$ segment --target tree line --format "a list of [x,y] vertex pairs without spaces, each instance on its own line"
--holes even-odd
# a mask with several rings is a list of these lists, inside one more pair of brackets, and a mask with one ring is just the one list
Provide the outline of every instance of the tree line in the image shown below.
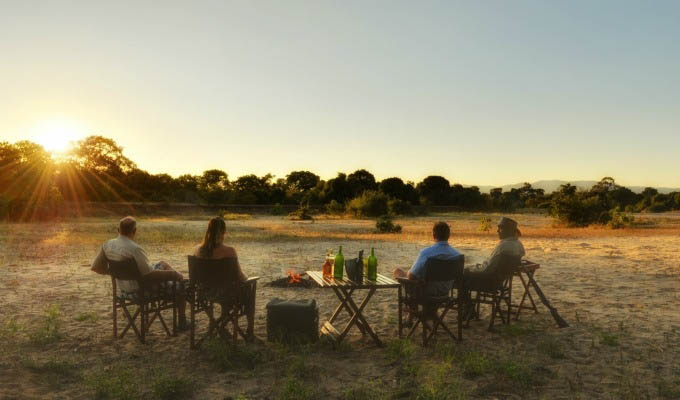
[[608,223],[621,216],[615,213],[646,211],[655,212],[680,209],[680,192],[661,194],[651,187],[638,194],[616,183],[607,176],[589,190],[579,190],[568,183],[549,195],[525,182],[522,187],[505,191],[498,187],[482,194],[477,186],[468,187],[454,183],[441,176],[429,176],[417,183],[392,177],[378,181],[368,170],[360,169],[349,174],[341,173],[327,181],[310,171],[292,171],[283,178],[276,179],[271,173],[261,176],[250,174],[231,179],[225,171],[217,169],[208,170],[199,175],[186,174],[175,178],[167,174],[151,174],[141,169],[123,153],[123,148],[110,138],[91,136],[75,143],[65,158],[54,160],[41,145],[27,141],[12,143],[0,142],[0,218],[20,221],[48,219],[60,215],[66,201],[75,205],[85,202],[162,202],[203,204],[278,205],[296,205],[322,208],[331,213],[351,213],[359,216],[402,215],[436,206],[447,206],[466,211],[510,211],[526,208],[547,209],[555,217],[571,225],[583,226],[593,223]]

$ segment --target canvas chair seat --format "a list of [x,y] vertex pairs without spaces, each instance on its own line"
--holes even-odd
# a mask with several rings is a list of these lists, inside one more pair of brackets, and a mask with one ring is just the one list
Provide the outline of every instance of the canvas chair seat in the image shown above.
[[[120,261],[108,260],[108,271],[111,276],[113,293],[113,335],[116,339],[123,338],[131,327],[141,343],[145,343],[147,334],[152,323],[158,319],[167,335],[172,336],[176,335],[178,320],[178,307],[179,297],[184,287],[180,284],[155,284],[151,285],[144,282],[134,259],[128,259]],[[118,290],[117,281],[131,281],[136,283],[137,290]],[[119,335],[117,323],[119,309],[121,310],[127,322],[126,326]],[[167,310],[172,310],[172,330],[170,330],[161,312]],[[135,306],[136,310],[131,314],[131,306]],[[137,322],[139,317],[139,326]]]
[[[464,256],[462,255],[452,260],[428,259],[425,265],[425,279],[421,281],[402,278],[397,279],[401,285],[399,291],[399,334],[401,338],[404,326],[403,317],[404,311],[409,312],[416,319],[407,336],[412,337],[418,327],[422,326],[422,338],[424,347],[434,337],[440,328],[447,332],[452,338],[458,340],[462,340],[462,328],[464,304],[466,298],[463,278]],[[442,282],[451,282],[453,286],[447,295],[433,296],[427,294],[427,285]],[[447,313],[452,310],[457,310],[457,336],[449,329],[444,319]]]
[[[236,258],[210,259],[188,256],[189,274],[189,282],[188,297],[191,308],[191,320],[190,345],[192,349],[197,347],[205,340],[217,336],[235,344],[239,335],[248,341],[253,339],[248,332],[244,333],[239,324],[239,318],[250,315],[251,321],[254,314],[257,277],[250,278],[244,282],[240,281],[238,271],[238,263]],[[201,313],[205,313],[208,318],[208,330],[197,338],[197,330],[196,317]],[[221,309],[221,315],[215,316],[215,307],[217,303]],[[227,328],[227,324],[231,324],[231,333]]]
[[[521,263],[521,256],[517,256],[509,254],[501,254],[497,270],[493,274],[485,271],[466,271],[465,276],[465,284],[470,293],[470,298],[474,307],[470,307],[473,312],[468,313],[466,321],[467,326],[472,318],[479,320],[481,304],[491,305],[491,314],[488,331],[494,330],[496,316],[500,318],[502,324],[510,324],[510,319],[512,311],[512,285],[513,277],[516,273]],[[506,312],[503,312],[503,305],[505,304]]]

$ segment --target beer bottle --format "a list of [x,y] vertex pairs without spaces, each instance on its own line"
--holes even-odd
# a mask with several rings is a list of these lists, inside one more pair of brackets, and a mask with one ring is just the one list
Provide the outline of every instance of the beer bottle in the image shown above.
[[371,253],[369,257],[368,258],[368,274],[367,279],[375,281],[377,278],[377,266],[378,264],[377,259],[374,253],[374,248],[371,248]]
[[334,278],[338,279],[342,279],[343,275],[344,259],[344,257],[342,253],[342,245],[341,247],[340,245],[338,254],[335,256],[334,269],[334,273],[333,271]]

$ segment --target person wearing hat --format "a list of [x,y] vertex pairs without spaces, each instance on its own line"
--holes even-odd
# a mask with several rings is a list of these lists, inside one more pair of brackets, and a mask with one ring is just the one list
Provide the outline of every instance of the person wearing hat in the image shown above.
[[491,254],[488,260],[469,269],[471,272],[477,272],[494,273],[498,267],[501,258],[501,254],[508,254],[520,257],[525,256],[525,250],[519,239],[521,233],[518,227],[518,223],[513,219],[506,217],[502,217],[498,224],[497,230],[500,241]]

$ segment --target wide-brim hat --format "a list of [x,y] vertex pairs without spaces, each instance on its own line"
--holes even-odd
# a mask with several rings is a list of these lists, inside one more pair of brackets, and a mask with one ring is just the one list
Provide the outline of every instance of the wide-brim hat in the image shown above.
[[514,229],[516,230],[518,226],[518,223],[514,220],[510,218],[506,217],[502,217],[499,222],[498,226],[503,229]]

